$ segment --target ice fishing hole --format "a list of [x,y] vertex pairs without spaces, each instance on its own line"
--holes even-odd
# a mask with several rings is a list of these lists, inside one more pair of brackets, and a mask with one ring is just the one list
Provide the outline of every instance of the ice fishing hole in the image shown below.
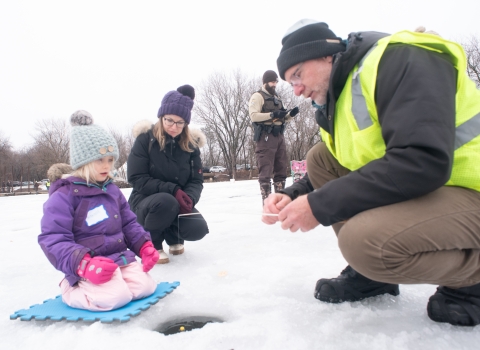
[[199,329],[203,327],[209,323],[223,323],[224,321],[218,318],[213,317],[199,316],[194,316],[190,317],[187,317],[177,320],[170,321],[160,325],[154,330],[165,335],[169,335],[193,330],[194,329]]

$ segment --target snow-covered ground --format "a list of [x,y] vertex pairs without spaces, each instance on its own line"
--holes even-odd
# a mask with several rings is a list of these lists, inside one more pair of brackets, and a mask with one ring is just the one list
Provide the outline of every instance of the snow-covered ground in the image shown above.
[[[107,324],[99,323],[10,320],[9,316],[18,310],[59,295],[58,284],[63,275],[51,266],[37,243],[43,202],[47,199],[47,194],[0,197],[0,247],[0,349],[72,350],[99,349],[161,349],[165,350],[184,349],[356,349],[478,349],[480,345],[480,328],[463,328],[431,322],[426,313],[426,303],[436,287],[429,285],[402,285],[399,297],[383,296],[354,303],[332,304],[322,303],[313,297],[315,282],[321,277],[336,277],[346,264],[338,249],[335,235],[330,228],[320,227],[308,233],[282,231],[279,225],[267,226],[261,222],[261,200],[258,181],[206,183],[198,208],[208,221],[210,232],[202,241],[186,242],[185,253],[180,256],[170,256],[171,264],[157,265],[151,272],[156,281],[180,281],[180,285],[174,292],[128,322]],[[210,323],[200,329],[166,336],[155,331],[160,325],[177,320],[187,319],[192,316],[204,316],[223,319],[224,323]],[[124,189],[127,198],[132,190]]]

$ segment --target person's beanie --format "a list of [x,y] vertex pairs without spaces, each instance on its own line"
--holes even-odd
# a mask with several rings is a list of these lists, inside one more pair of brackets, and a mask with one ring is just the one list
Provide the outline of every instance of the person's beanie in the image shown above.
[[166,94],[162,100],[157,116],[159,118],[167,114],[172,114],[180,117],[188,124],[190,123],[191,115],[191,111],[193,107],[195,95],[195,91],[193,87],[189,85],[185,85],[178,87],[176,91],[171,91]]
[[78,110],[71,115],[70,120],[72,127],[70,141],[70,164],[73,170],[75,170],[84,165],[107,156],[113,156],[116,161],[119,156],[119,152],[117,144],[112,135],[100,126],[93,124],[93,118],[89,112],[82,110]]
[[271,70],[267,70],[264,74],[262,80],[264,85],[265,84],[271,82],[277,81],[278,77],[277,73],[275,71]]
[[282,47],[277,62],[278,71],[281,78],[285,80],[285,71],[297,64],[313,59],[330,56],[340,52],[345,51],[346,47],[345,43],[331,31],[326,23],[307,19],[302,19],[294,24],[287,32],[282,39]]

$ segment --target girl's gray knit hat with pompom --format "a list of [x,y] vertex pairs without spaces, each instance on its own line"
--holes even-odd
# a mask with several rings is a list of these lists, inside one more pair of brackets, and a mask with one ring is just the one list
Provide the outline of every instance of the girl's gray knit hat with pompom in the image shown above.
[[70,164],[74,170],[95,160],[100,159],[106,156],[113,156],[116,161],[119,156],[118,146],[113,136],[100,126],[93,124],[93,118],[89,112],[82,110],[78,110],[71,115],[70,120],[72,126],[70,142]]

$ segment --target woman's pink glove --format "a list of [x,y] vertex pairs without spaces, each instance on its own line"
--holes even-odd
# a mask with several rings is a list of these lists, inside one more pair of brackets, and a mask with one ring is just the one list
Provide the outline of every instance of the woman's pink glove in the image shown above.
[[175,192],[175,197],[178,202],[180,206],[180,214],[187,214],[192,212],[193,206],[193,201],[183,190],[179,189]]
[[87,253],[82,259],[79,266],[77,270],[77,274],[82,277],[88,280],[94,284],[102,284],[110,281],[114,273],[118,266],[114,261],[108,258],[103,257],[99,256],[93,258]]
[[143,270],[145,272],[147,272],[151,270],[155,265],[159,259],[159,254],[157,250],[153,246],[152,242],[148,241],[147,242],[143,244],[140,250],[140,256],[142,260]]

